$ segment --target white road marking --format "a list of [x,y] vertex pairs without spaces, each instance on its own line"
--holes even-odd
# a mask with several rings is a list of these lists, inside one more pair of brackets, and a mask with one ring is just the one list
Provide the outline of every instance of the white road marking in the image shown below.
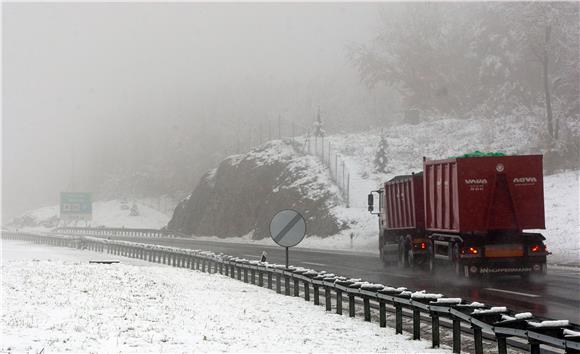
[[493,291],[497,292],[501,292],[511,294],[518,295],[535,298],[540,297],[540,295],[524,293],[506,290],[493,288],[485,288],[485,290]]
[[301,262],[301,263],[310,265],[319,266],[325,266],[326,264],[317,263],[313,262]]

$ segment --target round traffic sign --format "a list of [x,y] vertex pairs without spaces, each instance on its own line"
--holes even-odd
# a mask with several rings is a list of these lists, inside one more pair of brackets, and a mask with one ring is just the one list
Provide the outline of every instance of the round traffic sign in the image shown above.
[[304,238],[306,230],[306,223],[301,214],[294,210],[288,209],[279,212],[273,217],[270,223],[270,233],[273,240],[279,245],[283,247],[293,247],[300,243]]

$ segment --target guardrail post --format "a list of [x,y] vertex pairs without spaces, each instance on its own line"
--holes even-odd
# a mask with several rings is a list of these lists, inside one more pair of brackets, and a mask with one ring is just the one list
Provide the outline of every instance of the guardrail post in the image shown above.
[[201,270],[202,272],[206,272],[206,260],[204,259],[201,260],[201,265],[202,269]]
[[299,283],[298,279],[294,278],[293,277],[294,294],[292,294],[296,297],[299,297]]
[[370,303],[370,299],[366,296],[364,296],[363,299],[364,317],[364,321],[370,322],[371,320]]
[[496,339],[498,347],[498,354],[507,354],[507,337],[504,335],[496,335]]
[[[483,354],[482,331],[481,327],[473,326],[474,344],[475,354]],[[530,352],[533,353],[532,348],[530,348]],[[538,353],[539,354],[539,350]]]
[[326,311],[330,311],[332,310],[331,301],[331,291],[330,287],[326,286],[324,286],[325,296],[325,307]]
[[268,272],[267,276],[268,288],[268,289],[272,289],[272,273]]
[[315,284],[313,284],[313,291],[314,303],[315,305],[319,305],[319,285]]
[[386,326],[386,305],[384,301],[379,301],[379,324],[381,328],[387,327]]
[[353,294],[348,294],[349,308],[349,317],[355,317],[355,298]]
[[[540,343],[539,343],[536,341],[531,340],[530,343],[530,354],[540,354]],[[478,352],[477,354],[479,354]]]
[[413,312],[412,310],[413,316],[413,340],[420,340],[420,313],[419,309],[413,308]]
[[403,330],[402,323],[402,306],[399,304],[395,304],[395,328],[396,334],[402,334]]
[[240,267],[238,266],[236,266],[237,270],[237,279],[241,281],[242,279],[242,271]]
[[219,264],[219,273],[223,275],[223,264],[221,260],[218,264]]
[[461,351],[461,323],[459,319],[455,318],[453,318],[453,353],[460,353]]
[[263,287],[263,273],[261,269],[258,269],[258,285],[261,287]]
[[247,283],[248,283],[248,269],[246,268],[243,269],[243,274],[244,282]]
[[232,264],[230,266],[230,274],[231,278],[235,279],[235,266],[236,265]]
[[285,274],[284,276],[285,280],[285,295],[288,296],[290,295],[290,278],[289,276]]
[[177,258],[178,258],[177,254],[173,253],[170,253],[170,258],[172,258],[172,266],[175,267],[177,266]]
[[310,286],[309,282],[305,280],[303,283],[304,287],[304,297],[305,301],[310,301]]
[[276,276],[276,291],[277,293],[281,293],[281,277],[279,273],[277,273]]
[[430,316],[431,314],[432,326],[432,348],[436,348],[440,347],[440,333],[439,318],[439,314],[431,311]]
[[338,289],[336,289],[336,314],[342,315],[342,291]]

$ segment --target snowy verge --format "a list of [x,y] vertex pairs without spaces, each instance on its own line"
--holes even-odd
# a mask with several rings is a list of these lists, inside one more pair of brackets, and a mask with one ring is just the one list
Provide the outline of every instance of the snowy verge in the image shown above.
[[299,298],[281,296],[267,289],[236,281],[224,276],[177,268],[122,258],[119,265],[88,264],[88,260],[111,256],[98,253],[37,246],[15,241],[3,241],[2,294],[3,302],[1,351],[61,352],[66,351],[179,352],[214,352],[218,351],[239,352],[421,352],[442,353],[446,351],[429,349],[428,341],[412,341],[404,336],[395,336],[393,329],[330,313]]

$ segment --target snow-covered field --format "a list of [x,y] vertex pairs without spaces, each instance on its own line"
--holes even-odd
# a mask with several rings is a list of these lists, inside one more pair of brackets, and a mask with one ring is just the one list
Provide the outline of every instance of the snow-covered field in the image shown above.
[[[158,229],[166,225],[171,217],[170,215],[159,211],[138,201],[136,203],[139,215],[131,217],[130,212],[133,202],[123,203],[119,200],[111,200],[109,201],[97,201],[93,202],[93,218],[89,225],[95,227],[99,226],[112,227],[141,228],[153,228]],[[24,214],[32,219],[39,229],[50,229],[55,226],[49,227],[41,226],[48,221],[59,216],[59,205],[54,205],[37,209]],[[82,222],[78,226],[85,226]]]
[[380,328],[377,324],[328,313],[320,306],[314,306],[300,298],[286,297],[269,290],[237,281],[224,276],[177,268],[122,258],[120,264],[106,265],[88,264],[89,259],[111,259],[106,254],[49,247],[41,247],[27,243],[4,240],[2,252],[2,330],[1,352],[120,352],[205,352],[209,351],[248,352],[424,352],[442,353],[446,351],[429,349],[429,341],[410,341],[407,335],[397,337],[391,328]]

